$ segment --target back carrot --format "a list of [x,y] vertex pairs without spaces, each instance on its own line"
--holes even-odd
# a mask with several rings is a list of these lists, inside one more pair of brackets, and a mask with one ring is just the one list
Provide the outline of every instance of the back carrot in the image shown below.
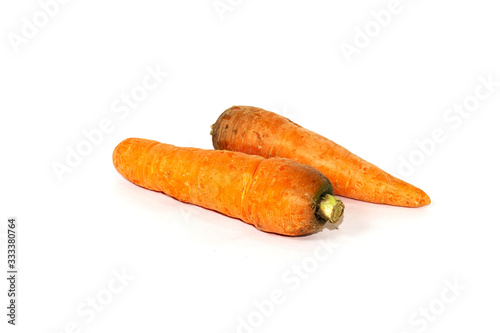
[[282,116],[259,108],[248,106],[234,106],[221,114],[212,128],[212,139],[214,148],[241,152],[258,155],[265,157],[281,157],[293,159],[299,162],[312,166],[320,171],[330,179],[334,188],[334,192],[338,195],[375,203],[409,207],[417,207],[429,204],[430,200],[426,193],[414,186],[393,176],[374,165],[362,159],[336,143],[314,132],[300,126]]
[[326,222],[332,222],[336,227],[340,222],[344,207],[341,201],[333,196],[333,189],[329,180],[318,170],[289,159],[279,158],[266,159],[237,152],[191,148],[183,148],[146,139],[130,138],[119,143],[113,153],[113,162],[116,169],[127,179],[133,183],[151,190],[162,192],[181,201],[190,203],[219,212],[226,215],[240,219],[264,231],[293,236],[310,234],[323,228]]

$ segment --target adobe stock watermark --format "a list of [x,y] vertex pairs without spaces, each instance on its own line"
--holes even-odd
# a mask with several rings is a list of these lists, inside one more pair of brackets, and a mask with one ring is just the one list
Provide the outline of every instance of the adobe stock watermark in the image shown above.
[[237,321],[236,333],[253,333],[258,328],[262,326],[266,320],[272,316],[278,306],[284,304],[291,294],[299,290],[303,283],[311,277],[318,269],[321,264],[329,259],[340,246],[340,240],[343,239],[351,240],[345,236],[337,237],[331,236],[325,240],[318,241],[318,244],[311,255],[304,258],[300,264],[295,264],[281,274],[281,282],[285,287],[276,288],[272,290],[267,298],[260,300],[253,301],[253,311],[244,316],[238,316]]
[[422,333],[426,331],[430,325],[438,320],[452,304],[456,302],[458,298],[468,288],[459,282],[457,278],[451,280],[448,279],[444,280],[444,286],[438,295],[425,304],[418,307],[419,308],[409,316],[408,321],[410,328],[399,331],[399,333],[411,333],[415,332]]
[[[58,180],[62,182],[66,174],[71,173],[83,162],[84,158],[90,155],[94,149],[103,143],[105,136],[113,132],[117,123],[108,117],[103,117],[94,128],[82,130],[82,137],[74,146],[66,145],[66,155],[63,161],[52,161],[51,166]],[[127,119],[131,112],[139,107],[149,95],[153,91],[157,89],[165,80],[169,73],[164,71],[160,68],[160,64],[154,67],[146,66],[145,71],[146,73],[140,83],[133,86],[127,93],[123,93],[110,104],[110,110],[118,116],[118,121]]]
[[29,18],[25,16],[21,17],[21,25],[18,32],[7,32],[7,37],[15,53],[19,53],[21,46],[27,44],[39,34],[41,30],[47,26],[53,18],[54,18],[60,13],[60,9],[72,0],[39,0],[38,3],[39,9],[34,12]]
[[370,11],[370,18],[361,29],[358,25],[354,27],[354,35],[351,42],[342,41],[339,45],[343,55],[349,65],[352,61],[352,56],[360,54],[362,50],[366,49],[370,44],[374,38],[378,37],[384,29],[390,25],[394,17],[403,11],[404,7],[400,0],[390,0],[387,4],[385,9],[375,10]]
[[289,107],[287,106],[289,105],[281,105],[272,109],[268,110],[278,114],[290,119],[293,118],[297,117],[297,113]]
[[224,21],[227,13],[232,12],[240,6],[243,2],[243,0],[214,0],[212,3],[212,7],[213,7],[218,16],[221,21]]
[[184,221],[189,224],[193,222],[194,219],[198,219],[201,215],[201,210],[205,208],[203,208],[188,204],[182,203],[184,204],[177,205],[178,207],[179,212]]
[[443,143],[448,140],[448,134],[452,131],[456,131],[462,126],[463,122],[479,109],[481,103],[492,97],[497,91],[497,89],[500,85],[500,81],[495,81],[492,73],[487,76],[480,75],[477,79],[479,82],[471,93],[465,97],[459,102],[454,104],[445,110],[442,116],[443,125],[435,127],[431,132],[429,137],[414,141],[416,147],[405,156],[399,155],[398,175],[402,177],[407,177],[413,174],[416,168],[424,164],[426,160],[436,152],[438,145]]
[[94,321],[100,314],[106,310],[117,296],[122,293],[129,284],[135,277],[126,272],[124,267],[120,271],[113,269],[111,273],[113,277],[109,279],[105,286],[86,298],[77,305],[75,310],[76,318],[69,321],[64,324],[63,328],[53,333],[82,333],[85,327]]

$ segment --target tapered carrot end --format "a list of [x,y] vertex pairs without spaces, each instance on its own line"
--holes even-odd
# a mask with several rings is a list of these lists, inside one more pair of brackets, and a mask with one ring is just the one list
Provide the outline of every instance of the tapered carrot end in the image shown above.
[[431,203],[431,199],[430,198],[425,192],[419,189],[417,189],[419,193],[418,199],[415,202],[415,206],[413,207],[420,207],[428,205]]
[[395,205],[399,206],[415,208],[425,206],[430,204],[431,200],[429,196],[422,190],[410,184],[406,183],[404,194],[400,196]]

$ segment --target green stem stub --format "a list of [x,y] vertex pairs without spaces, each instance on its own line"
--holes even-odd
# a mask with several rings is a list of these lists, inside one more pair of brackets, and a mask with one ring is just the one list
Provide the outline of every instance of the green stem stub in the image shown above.
[[326,194],[322,199],[320,203],[318,211],[320,216],[325,219],[329,222],[333,223],[336,228],[340,225],[342,216],[344,211],[344,205],[341,200],[330,194]]

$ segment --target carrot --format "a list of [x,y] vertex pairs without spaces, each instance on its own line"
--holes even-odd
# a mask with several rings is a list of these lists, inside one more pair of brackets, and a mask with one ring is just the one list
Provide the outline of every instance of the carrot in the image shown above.
[[181,201],[201,206],[244,221],[263,231],[292,236],[304,235],[319,231],[327,222],[332,222],[334,227],[339,226],[344,207],[341,201],[333,196],[333,189],[331,183],[322,173],[311,167],[292,160],[281,158],[266,159],[237,152],[178,147],[151,140],[135,138],[129,138],[118,144],[113,153],[113,163],[118,172],[133,183],[151,190],[162,192]]
[[335,194],[369,202],[408,207],[417,207],[429,204],[430,200],[427,194],[418,188],[385,172],[376,166],[360,158],[343,147],[324,137],[300,126],[282,116],[259,108],[248,106],[234,106],[221,114],[212,128],[212,139],[214,148],[241,152],[258,155],[265,157],[282,157],[292,159],[316,168],[328,177],[332,183]]

